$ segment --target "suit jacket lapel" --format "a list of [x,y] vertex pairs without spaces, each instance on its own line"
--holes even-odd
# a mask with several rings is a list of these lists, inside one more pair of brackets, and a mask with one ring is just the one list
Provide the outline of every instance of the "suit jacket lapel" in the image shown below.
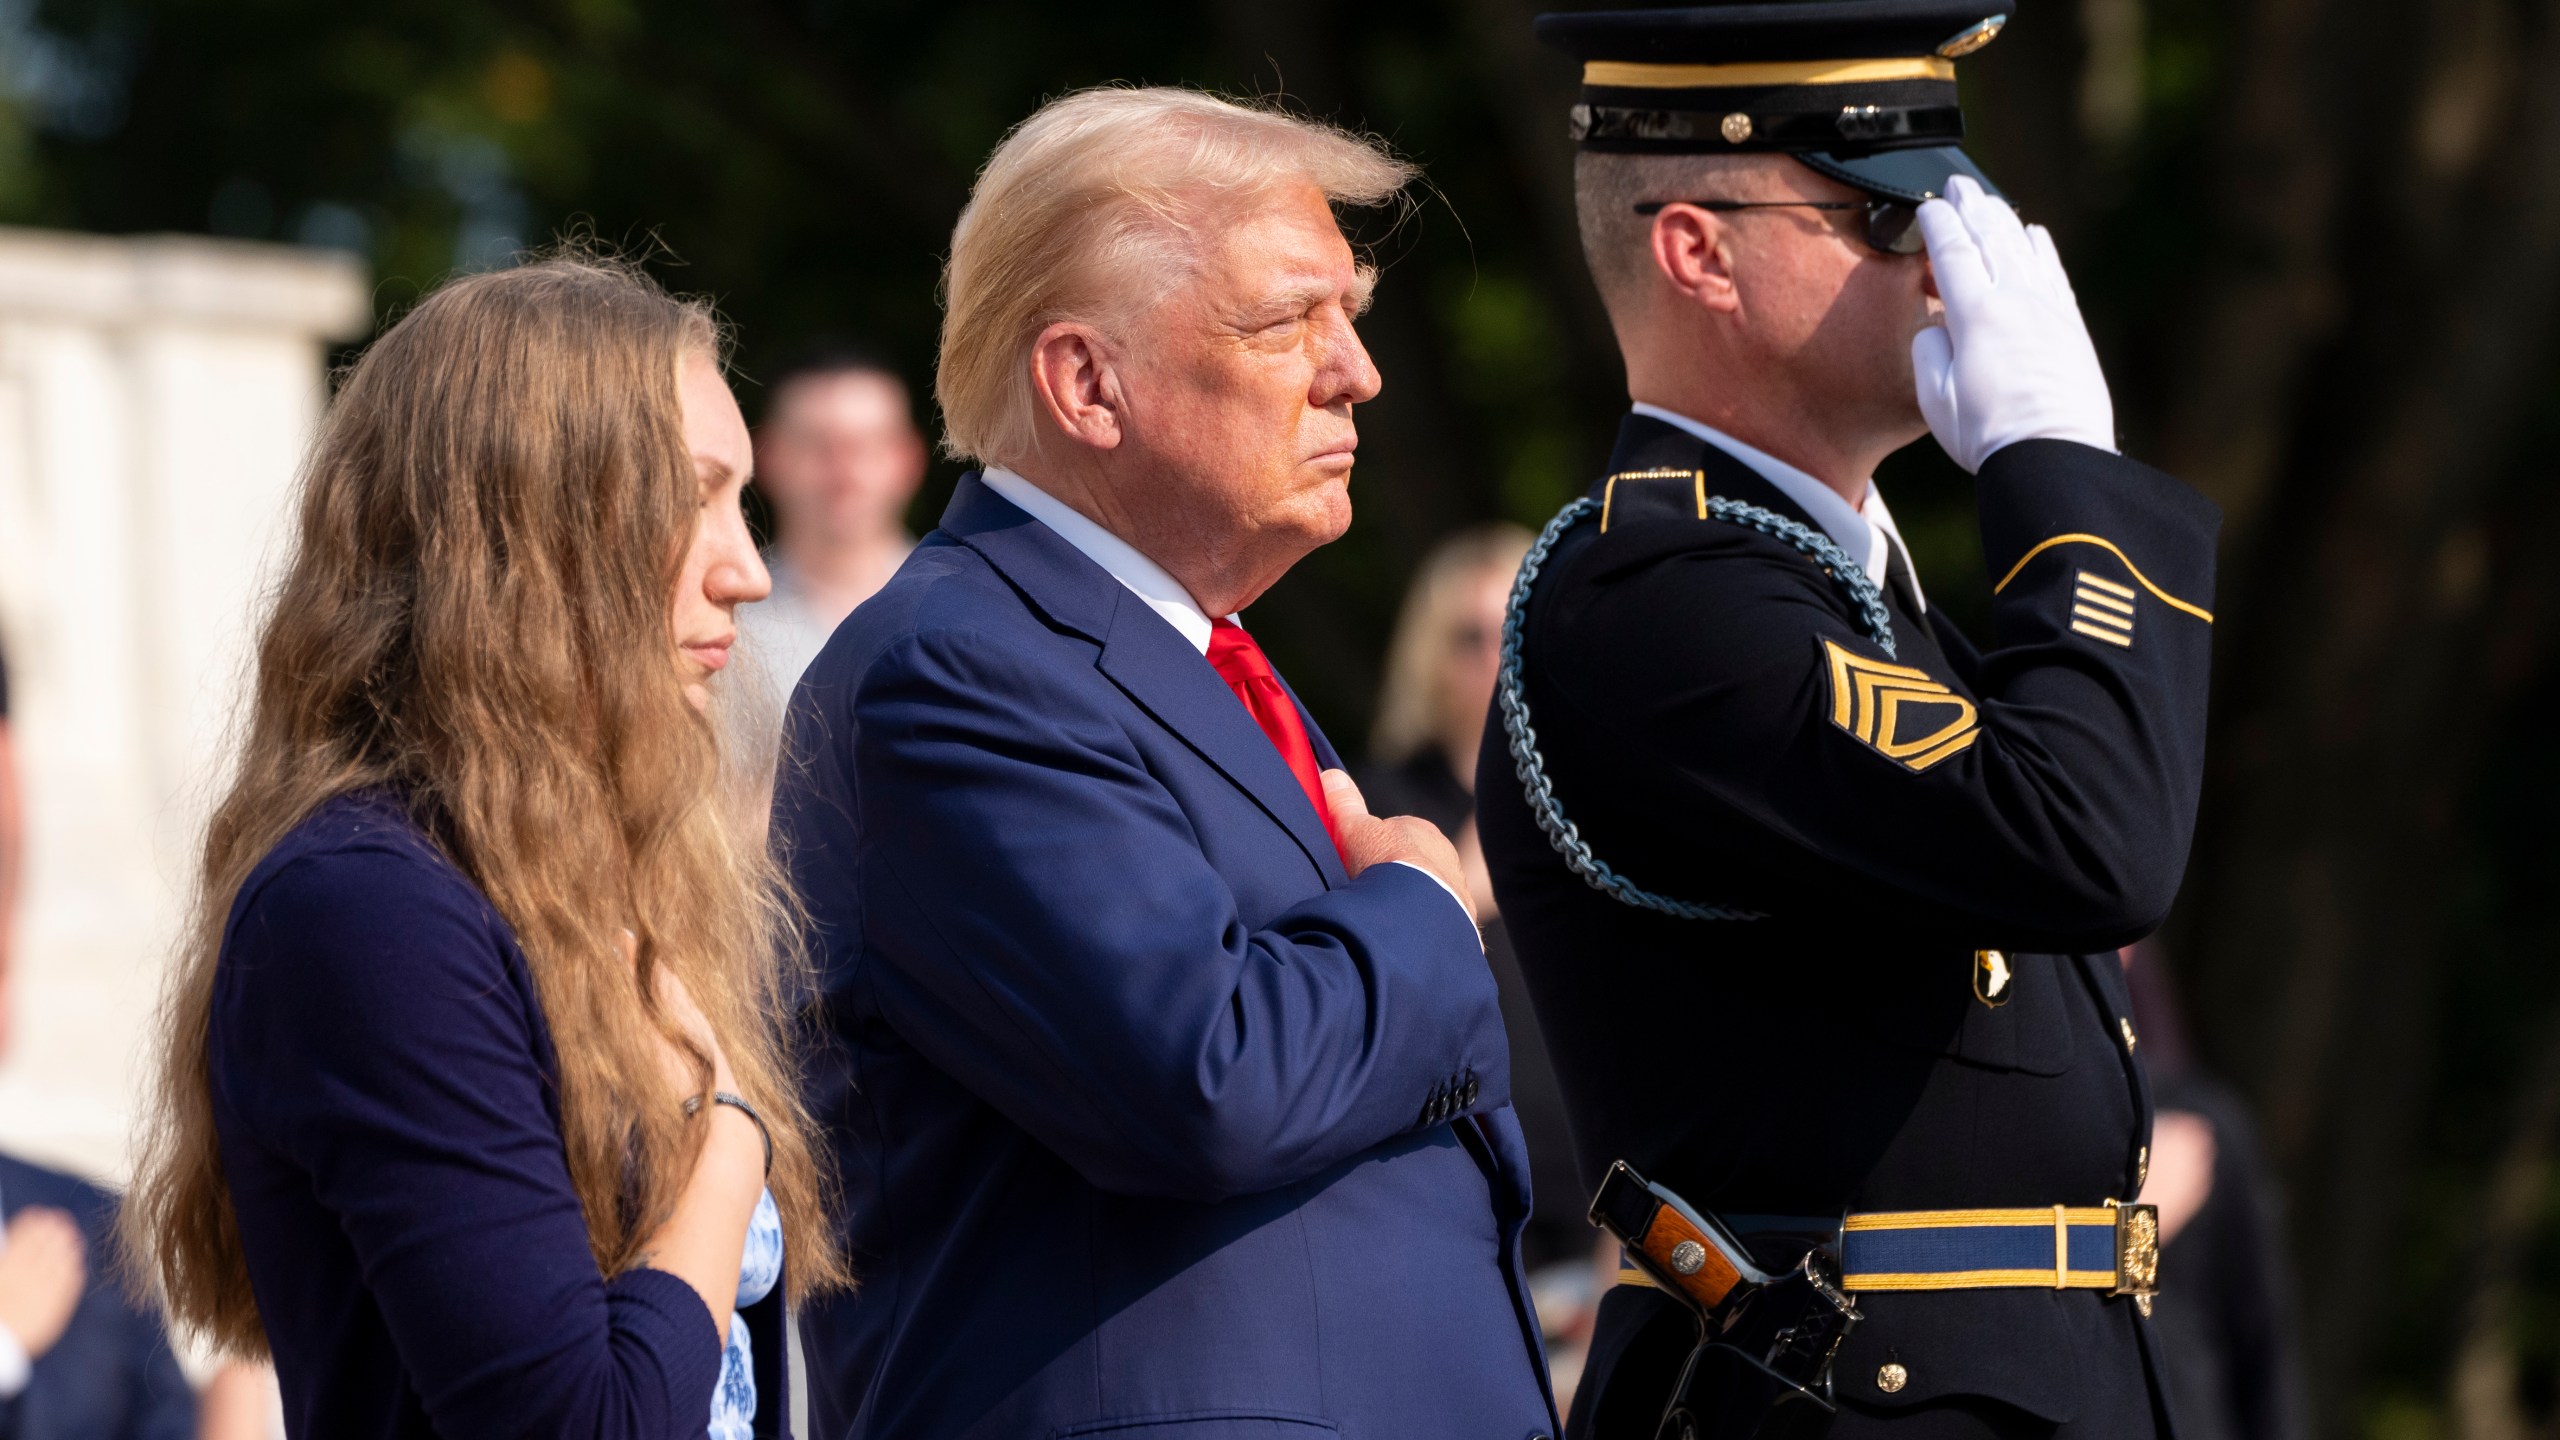
[[1332,888],[1348,879],[1328,833],[1276,748],[1207,660],[1153,610],[1123,590],[1115,618],[1097,665],[1137,703],[1196,750],[1292,835]]
[[[1273,744],[1210,665],[1172,626],[1071,544],[984,485],[974,472],[963,477],[942,522],[943,531],[979,552],[1051,621],[1100,644],[1097,667],[1144,709],[1243,791],[1294,838],[1331,888],[1348,880],[1328,833]],[[1320,760],[1332,761],[1331,749],[1308,720]]]

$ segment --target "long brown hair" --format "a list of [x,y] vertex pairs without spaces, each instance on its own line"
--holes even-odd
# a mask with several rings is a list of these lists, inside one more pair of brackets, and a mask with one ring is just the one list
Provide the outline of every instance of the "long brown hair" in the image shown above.
[[654,1004],[656,967],[671,967],[704,1010],[745,1094],[772,1126],[774,1191],[799,1291],[843,1282],[787,1044],[787,1010],[799,995],[789,896],[762,844],[720,802],[716,727],[682,695],[669,603],[698,508],[676,383],[685,356],[723,353],[723,331],[707,306],[672,297],[632,266],[572,251],[439,287],[378,339],[344,377],[303,475],[296,544],[261,631],[237,769],[205,835],[196,909],[160,1019],[158,1088],[123,1226],[126,1245],[175,1318],[228,1350],[255,1355],[265,1346],[218,1150],[208,1076],[208,1027],[222,928],[239,888],[266,853],[324,801],[359,789],[390,788],[508,921],[527,959],[555,1044],[565,1151],[597,1263],[608,1277],[628,1268],[689,1177],[702,1136],[664,1092],[661,1042],[685,1043]]

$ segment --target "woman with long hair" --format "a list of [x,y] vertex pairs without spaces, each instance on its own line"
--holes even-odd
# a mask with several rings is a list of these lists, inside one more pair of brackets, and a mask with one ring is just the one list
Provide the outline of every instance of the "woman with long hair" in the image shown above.
[[784,1036],[791,908],[762,846],[720,801],[721,753],[709,701],[734,634],[733,611],[769,587],[738,505],[752,460],[714,316],[621,264],[570,254],[443,285],[376,341],[346,376],[307,466],[292,557],[260,634],[246,736],[203,848],[199,910],[162,1019],[159,1094],[126,1215],[127,1238],[176,1319],[236,1354],[272,1353],[295,1436],[696,1436],[782,1433],[781,1255],[801,1291],[842,1282]]

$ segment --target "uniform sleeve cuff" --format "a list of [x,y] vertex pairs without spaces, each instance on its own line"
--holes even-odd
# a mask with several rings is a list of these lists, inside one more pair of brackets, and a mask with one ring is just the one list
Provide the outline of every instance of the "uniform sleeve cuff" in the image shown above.
[[2071,441],[2044,439],[2015,442],[1987,457],[1976,481],[1985,561],[1997,597],[2028,567],[2056,554],[2075,560],[2106,551],[2143,583],[2205,615],[2213,603],[2215,548],[2221,513],[2209,500],[2173,477],[2121,455]]

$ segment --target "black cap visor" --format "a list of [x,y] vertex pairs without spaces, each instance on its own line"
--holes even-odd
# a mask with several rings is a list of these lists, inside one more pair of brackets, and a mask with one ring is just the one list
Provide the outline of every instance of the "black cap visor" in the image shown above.
[[1880,197],[1912,203],[1945,195],[1950,178],[1960,175],[1972,178],[1994,197],[2002,193],[1966,153],[1955,145],[1860,152],[1850,155],[1813,151],[1794,152],[1795,158],[1821,174]]

